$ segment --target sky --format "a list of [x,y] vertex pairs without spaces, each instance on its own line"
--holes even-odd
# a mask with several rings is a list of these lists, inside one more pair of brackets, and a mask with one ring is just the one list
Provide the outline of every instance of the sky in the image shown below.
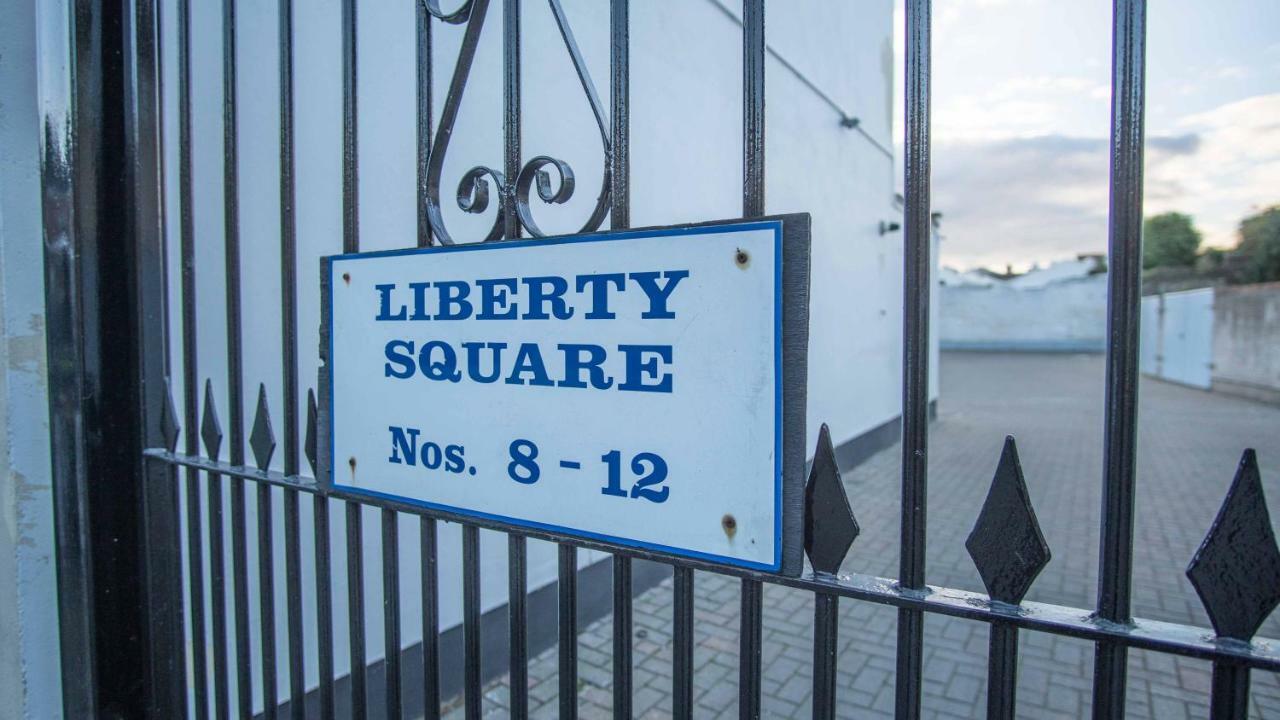
[[[942,0],[933,4],[932,165],[933,210],[943,212],[941,264],[960,269],[982,266],[1018,269],[1106,249],[1110,104],[1111,3],[1106,0]],[[1247,215],[1280,202],[1280,0],[1150,0],[1148,5],[1145,214],[1178,210],[1191,215],[1207,246],[1233,247],[1239,221]],[[898,79],[902,78],[903,21],[900,9],[895,20]],[[895,136],[902,138],[902,104],[899,96]]]

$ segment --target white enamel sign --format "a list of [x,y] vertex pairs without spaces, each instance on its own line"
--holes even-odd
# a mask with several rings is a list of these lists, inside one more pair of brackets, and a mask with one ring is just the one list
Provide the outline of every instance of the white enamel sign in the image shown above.
[[799,572],[799,497],[804,452],[783,451],[788,433],[803,443],[804,328],[789,327],[807,321],[808,216],[788,216],[762,221],[335,256],[324,260],[327,393],[329,479],[335,492],[394,499],[493,525],[511,525],[618,545],[771,571]]

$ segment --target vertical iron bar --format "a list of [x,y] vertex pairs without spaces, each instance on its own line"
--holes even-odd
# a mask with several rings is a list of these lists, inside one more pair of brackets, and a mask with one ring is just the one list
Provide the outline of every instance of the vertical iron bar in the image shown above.
[[1224,661],[1213,662],[1212,689],[1210,712],[1210,720],[1242,720],[1248,716],[1249,703],[1250,671],[1248,667]]
[[383,583],[386,716],[390,718],[399,718],[402,712],[401,674],[400,653],[401,644],[398,536],[398,516],[394,509],[382,508],[382,565]]
[[[230,460],[233,465],[244,465],[243,375],[242,370],[240,260],[239,246],[237,110],[235,0],[222,0],[223,115],[223,172],[226,298]],[[232,540],[235,630],[237,653],[237,684],[240,715],[252,713],[252,694],[249,626],[245,483],[243,479],[231,479]]]
[[629,206],[630,175],[629,167],[629,0],[611,0],[610,11],[611,55],[610,61],[611,79],[611,128],[610,217],[612,229],[624,229],[630,227]]
[[1019,632],[1016,626],[1004,623],[996,622],[989,626],[989,639],[987,713],[988,720],[1011,720],[1015,718]]
[[519,218],[516,212],[515,193],[516,180],[521,168],[520,64],[520,0],[504,0],[503,59],[504,63],[504,174],[506,182],[503,191],[505,195],[503,206],[504,239],[514,239],[520,237],[521,231]]
[[559,720],[576,720],[577,714],[577,552],[575,547],[561,543],[558,547],[558,606]]
[[765,213],[765,177],[764,173],[765,151],[765,19],[764,0],[743,0],[743,211],[744,217],[756,217]]
[[286,599],[290,685],[290,716],[296,720],[301,720],[305,715],[305,670],[303,662],[304,652],[301,599],[302,595],[299,502],[299,496],[297,490],[285,489],[284,494],[285,552],[286,576]]
[[358,97],[357,88],[357,0],[343,0],[342,6],[343,96],[343,226],[344,252],[359,252],[358,187],[359,180],[357,114]]
[[235,628],[237,691],[239,715],[243,717],[252,715],[252,687],[251,674],[252,662],[250,645],[247,555],[247,530],[245,484],[243,479],[231,478],[231,515],[233,594]]
[[627,718],[632,717],[632,669],[633,657],[632,634],[633,621],[632,590],[632,562],[630,557],[614,554],[613,559],[613,705],[614,717]]
[[329,502],[325,493],[315,494],[313,501],[313,525],[315,552],[316,582],[316,612],[318,655],[319,701],[322,720],[335,720],[334,676],[332,581],[330,546]]
[[[278,66],[280,93],[279,112],[281,308],[282,316],[282,375],[284,395],[283,462],[286,476],[299,473],[297,345],[297,273],[293,127],[294,123],[293,87],[293,0],[278,0]],[[286,596],[291,717],[300,720],[305,716],[305,680],[301,572],[301,546],[298,490],[284,489]]]
[[508,534],[509,588],[509,671],[510,717],[514,720],[519,720],[528,717],[527,613],[526,606],[527,582],[527,542],[525,537],[514,534]]
[[221,475],[208,473],[207,509],[209,528],[209,554],[211,599],[210,608],[213,638],[214,718],[224,718],[229,717],[226,633],[226,599],[224,544],[223,497]]
[[464,631],[464,699],[466,720],[481,720],[481,667],[480,606],[479,529],[472,525],[462,525],[463,553],[463,609]]
[[367,713],[366,642],[363,573],[362,507],[358,502],[348,501],[346,505],[346,532],[348,604],[349,613],[350,663],[351,713],[354,718],[365,718]]
[[[1132,545],[1135,484],[1139,324],[1141,280],[1141,253],[1145,79],[1145,0],[1113,0],[1112,98],[1108,281],[1108,339],[1105,393],[1104,468],[1097,609],[1100,617],[1119,624],[1131,622]],[[1093,714],[1095,718],[1122,718],[1125,706],[1127,647],[1114,643],[1100,642],[1095,648]]]
[[[357,0],[344,0],[342,4],[343,102],[343,252],[359,252],[358,193],[357,70]],[[361,531],[361,506],[349,500],[346,504],[349,615],[350,635],[350,679],[352,712],[354,717],[364,717],[367,710],[362,548]]]
[[231,478],[231,516],[233,595],[235,627],[236,663],[238,710],[242,717],[252,712],[252,687],[251,674],[252,662],[250,645],[247,555],[247,526],[245,506],[245,487],[243,479]]
[[[198,426],[197,333],[196,320],[197,316],[192,174],[191,95],[191,43],[190,0],[178,0],[179,178],[179,202],[181,233],[182,351],[183,355],[184,425],[185,452],[193,457],[199,452]],[[192,638],[192,670],[196,719],[202,720],[208,716],[208,701],[203,586],[203,561],[201,548],[200,489],[198,471],[188,467],[185,472],[186,483],[190,618]]]
[[297,286],[296,217],[295,213],[296,191],[295,181],[293,63],[293,0],[279,0],[278,35],[280,102],[279,111],[280,211],[281,233],[281,284],[283,349],[282,354],[282,376],[284,391],[284,416],[283,461],[285,475],[298,474],[300,462],[298,435],[299,413],[297,363]]
[[675,566],[673,571],[674,575],[673,601],[673,691],[672,695],[673,717],[679,720],[690,720],[692,716],[693,642],[694,600],[694,578],[692,569],[684,566]]
[[[748,218],[762,216],[765,211],[765,55],[764,0],[743,0],[743,215]],[[760,581],[744,577],[741,583],[739,703],[739,716],[744,720],[754,720],[761,716],[761,672],[763,587]]]
[[743,720],[755,720],[761,717],[761,680],[763,584],[758,580],[744,578],[741,583],[741,592],[739,700],[739,717]]
[[[186,510],[189,577],[189,598],[192,640],[192,672],[194,684],[195,717],[200,720],[208,717],[207,656],[203,607],[203,566],[201,546],[200,489],[197,470],[188,467],[186,474],[187,506]],[[187,300],[184,293],[184,307]]]
[[423,694],[424,720],[439,720],[440,701],[439,678],[439,591],[438,587],[436,519],[423,516],[420,520],[422,620],[423,634]]
[[[927,472],[930,249],[930,48],[931,0],[907,0],[906,14],[904,184],[905,191],[903,377],[902,426],[902,491],[900,565],[899,580],[905,588],[924,588],[925,578]],[[921,684],[924,616],[919,610],[900,609],[898,616],[896,691],[896,717],[919,718]]]
[[[344,0],[342,4],[343,100],[343,252],[359,252],[358,195],[357,68],[357,0]],[[353,716],[364,717],[367,711],[362,542],[361,506],[353,500],[346,503],[347,534],[346,539],[348,574],[351,703]]]
[[257,487],[257,506],[260,616],[260,640],[262,657],[263,717],[269,720],[275,720],[278,701],[276,657],[273,536],[272,521],[272,487],[266,483],[259,483]]
[[418,234],[417,243],[419,247],[431,246],[432,238],[429,217],[427,213],[427,181],[432,112],[432,64],[431,15],[428,11],[425,2],[416,2],[416,74],[417,88],[416,132],[417,152],[417,201],[416,210]]
[[[630,187],[629,156],[629,0],[611,0],[610,10],[611,56],[611,118],[610,221],[612,230],[629,228],[629,191]],[[632,702],[633,649],[632,640],[632,560],[627,556],[613,555],[613,586],[613,715],[617,718],[629,718],[633,715]]]
[[812,714],[814,720],[829,720],[835,717],[836,699],[836,658],[838,631],[838,596],[825,593],[816,593],[814,597],[815,602],[814,629],[814,668]]
[[[756,217],[764,214],[765,92],[765,48],[763,0],[744,0],[743,9],[743,184],[743,217]],[[739,707],[741,718],[760,718],[760,707],[763,585],[757,580],[744,579],[741,584]]]

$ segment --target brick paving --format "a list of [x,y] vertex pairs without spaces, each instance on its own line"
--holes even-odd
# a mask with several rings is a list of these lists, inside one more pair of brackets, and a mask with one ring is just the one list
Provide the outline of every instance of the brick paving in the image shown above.
[[[985,496],[1006,433],[1016,435],[1028,487],[1053,556],[1027,599],[1089,608],[1096,589],[1101,470],[1103,362],[1101,356],[944,354],[941,365],[942,399],[930,438],[928,583],[978,591],[983,587],[962,545]],[[1140,617],[1208,626],[1207,618],[1183,571],[1207,529],[1229,485],[1242,447],[1256,447],[1273,508],[1280,489],[1280,408],[1144,379],[1141,389],[1135,564],[1134,613]],[[841,717],[891,717],[894,695],[896,612],[878,605],[842,599],[836,693]],[[764,600],[763,705],[765,717],[810,717],[813,597],[803,592],[767,585]],[[701,572],[696,574],[694,716],[710,718],[737,718],[738,580]],[[926,621],[923,713],[926,718],[973,718],[985,714],[987,627],[980,623],[930,615]],[[1021,643],[1018,700],[1021,718],[1080,718],[1089,714],[1093,654],[1091,643],[1024,631]],[[843,477],[861,529],[842,570],[893,577],[898,565],[899,446],[878,453]],[[1127,707],[1130,718],[1206,718],[1210,672],[1209,663],[1131,650]],[[634,607],[634,707],[637,718],[671,716],[670,580],[637,598]],[[578,705],[583,718],[611,716],[611,618],[603,618],[580,632]],[[532,716],[542,719],[558,716],[555,649],[530,661],[529,680]],[[1274,674],[1254,672],[1251,717],[1280,718],[1280,683]],[[486,688],[485,717],[505,717],[508,690],[502,678]],[[1280,639],[1280,617],[1271,617],[1259,634]],[[461,717],[461,707],[453,707],[448,717]]]

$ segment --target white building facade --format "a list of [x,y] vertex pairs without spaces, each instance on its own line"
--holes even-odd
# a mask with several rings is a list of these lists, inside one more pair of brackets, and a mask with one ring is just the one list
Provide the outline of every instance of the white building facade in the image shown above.
[[[823,422],[829,425],[843,460],[852,461],[893,440],[901,411],[903,264],[902,233],[882,229],[902,216],[894,201],[892,3],[888,0],[768,3],[766,90],[766,212],[809,212],[813,220],[808,409],[809,448]],[[737,5],[710,0],[632,3],[630,28],[631,226],[640,227],[736,218],[742,216],[742,38]],[[7,444],[0,588],[14,588],[16,612],[0,611],[0,689],[21,699],[20,717],[51,717],[58,707],[58,678],[46,653],[56,642],[51,495],[42,427],[12,421],[46,414],[43,355],[16,369],[13,341],[4,344],[10,404],[0,418]],[[277,417],[283,408],[279,253],[280,226],[277,5],[265,0],[241,0],[237,6],[238,192],[243,321],[245,407],[251,414],[260,382]],[[321,0],[295,12],[294,61],[299,372],[304,400],[318,372],[319,258],[342,251],[342,90],[340,2]],[[361,2],[358,9],[359,229],[363,251],[412,246],[417,238],[416,60],[414,3]],[[219,409],[227,408],[222,4],[191,2],[192,191],[197,280],[197,347],[201,403],[207,379]],[[539,225],[550,234],[574,233],[590,213],[601,184],[604,152],[592,113],[547,4],[529,0],[521,10],[523,158],[546,153],[572,165],[578,190],[564,206],[534,203]],[[457,182],[475,164],[502,168],[502,13],[491,6],[444,166],[444,221],[458,240],[478,239],[493,222],[493,213],[467,215],[451,201]],[[168,251],[170,367],[182,368],[179,166],[178,17],[175,0],[161,1],[165,228]],[[4,67],[0,128],[21,131],[13,142],[36,153],[38,100],[35,96],[37,0],[16,0],[4,13],[2,41],[28,58]],[[20,287],[15,277],[40,278],[38,180],[26,165],[0,165],[0,190],[17,201],[0,205],[6,299]],[[587,0],[564,0],[565,12],[600,97],[609,97],[609,4]],[[364,557],[369,662],[382,654],[382,591],[376,509],[366,507]],[[456,526],[440,524],[441,629],[454,632],[462,619],[460,532]],[[346,537],[335,501],[331,534],[336,673],[348,672]],[[506,542],[482,532],[481,609],[496,619],[507,600]],[[464,29],[435,22],[432,37],[434,113],[440,113]],[[555,547],[529,542],[529,591],[545,591],[556,579]],[[401,588],[419,583],[417,525],[405,522],[400,535]],[[284,532],[274,535],[276,628],[285,628]],[[313,518],[305,507],[301,519],[303,588],[314,588]],[[405,647],[421,642],[421,613],[409,592],[401,599]],[[259,586],[250,583],[251,648],[259,649]],[[307,688],[317,684],[315,633],[306,633]],[[288,697],[286,643],[277,643],[280,698]],[[178,417],[185,416],[181,373],[171,378]],[[14,338],[13,303],[5,299],[5,337]],[[583,568],[607,559],[602,552],[580,551]],[[304,618],[315,618],[315,597],[303,597]],[[249,498],[247,524],[255,528],[257,505]],[[283,528],[282,502],[275,500],[275,528]],[[249,568],[258,566],[258,547],[250,542]],[[38,335],[41,307],[27,314]],[[255,672],[253,694],[260,704],[262,692]]]

